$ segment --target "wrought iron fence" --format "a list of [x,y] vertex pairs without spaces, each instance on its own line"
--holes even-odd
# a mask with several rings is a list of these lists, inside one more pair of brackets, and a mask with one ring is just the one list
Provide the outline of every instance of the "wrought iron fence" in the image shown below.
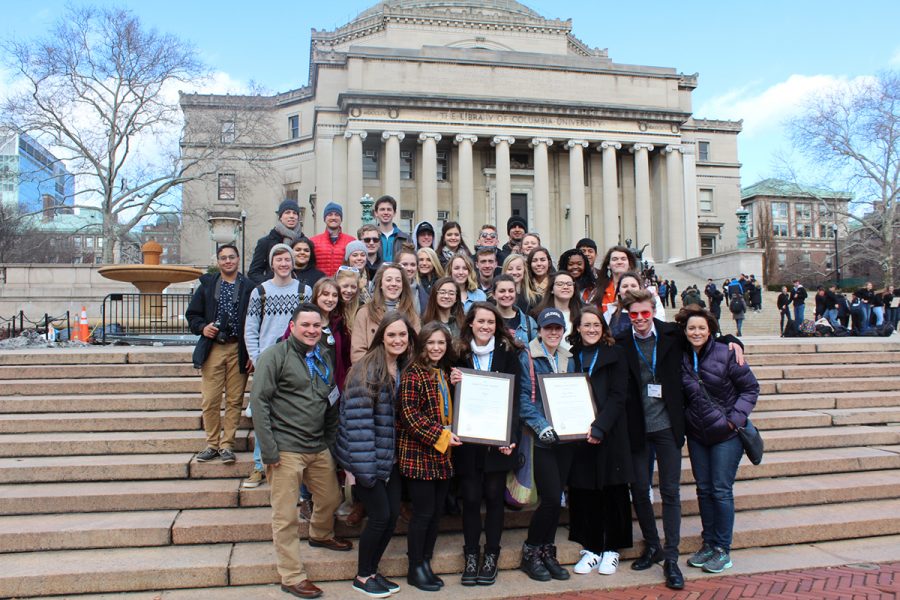
[[27,330],[33,330],[42,335],[46,335],[52,326],[57,330],[62,329],[62,324],[65,323],[65,334],[60,333],[58,340],[63,341],[67,340],[71,329],[70,311],[67,311],[59,316],[54,317],[46,313],[38,321],[32,320],[25,316],[24,311],[20,311],[8,318],[0,317],[0,339],[8,339],[16,336]]
[[172,343],[193,343],[197,336],[192,335],[184,315],[192,294],[158,294],[114,293],[106,296],[103,301],[102,310],[102,324],[100,338],[103,343],[119,340]]

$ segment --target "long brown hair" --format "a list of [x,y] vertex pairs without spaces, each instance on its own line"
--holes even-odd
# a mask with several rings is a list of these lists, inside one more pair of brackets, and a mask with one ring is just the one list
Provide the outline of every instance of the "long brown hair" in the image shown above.
[[573,282],[573,294],[568,303],[570,322],[574,324],[578,320],[583,308],[583,304],[580,298],[575,280],[567,271],[559,271],[550,274],[545,293],[538,304],[532,311],[532,316],[537,318],[541,311],[547,308],[556,308],[554,292],[554,286],[557,279],[562,276],[569,277]]
[[[449,370],[455,359],[452,335],[445,325],[436,321],[432,321],[423,326],[417,337],[416,343],[417,351],[409,366],[415,365],[425,368],[438,368],[445,371]],[[428,356],[427,349],[427,342],[437,331],[444,335],[446,341],[447,347],[444,355],[437,364],[433,364]]]
[[610,248],[605,255],[600,268],[596,284],[590,302],[598,306],[602,305],[604,295],[612,276],[609,268],[612,252],[619,252],[623,253],[627,256],[629,264],[629,271],[637,271],[637,259],[635,254],[628,247],[617,245]]
[[397,373],[401,372],[415,355],[416,333],[410,321],[401,313],[392,311],[383,318],[376,331],[368,350],[350,369],[346,377],[347,384],[344,388],[349,388],[352,381],[353,385],[364,384],[375,399],[379,391],[386,388],[393,389],[394,385],[394,378],[388,368],[387,352],[384,347],[384,337],[386,328],[397,322],[403,322],[407,330],[408,340],[408,348],[397,360]]
[[396,311],[405,316],[410,323],[418,324],[419,319],[414,306],[411,288],[404,271],[398,264],[390,263],[383,263],[376,273],[373,282],[373,300],[365,305],[369,313],[369,317],[375,321],[381,321],[385,314],[386,302],[381,284],[386,271],[393,269],[397,270],[400,275],[402,288],[397,303]]
[[445,276],[438,279],[433,285],[430,292],[427,304],[422,317],[422,323],[428,323],[435,321],[439,321],[439,314],[440,308],[437,303],[437,295],[440,288],[446,284],[452,284],[455,292],[455,300],[454,304],[450,309],[450,318],[456,320],[458,327],[461,331],[465,317],[465,313],[460,298],[459,288],[451,277]]
[[342,298],[339,285],[335,279],[328,277],[324,278],[320,279],[314,284],[312,292],[311,302],[318,306],[317,302],[318,298],[322,293],[326,286],[332,287],[337,293],[337,304],[327,317],[330,321],[335,315],[343,317],[343,298]]
[[523,344],[513,337],[505,326],[503,318],[496,306],[488,302],[480,301],[472,304],[466,316],[457,344],[457,353],[458,357],[467,356],[471,353],[470,343],[474,338],[472,327],[476,314],[478,310],[486,310],[494,315],[495,319],[495,332],[494,334],[496,346],[505,345],[508,350],[520,350],[524,348]]
[[601,322],[601,334],[600,343],[610,346],[615,345],[615,340],[607,323],[597,307],[592,305],[588,305],[583,307],[577,320],[573,320],[573,331],[567,336],[567,340],[573,348],[577,346],[584,346],[583,341],[580,333],[578,329],[584,316],[589,314],[594,316]]

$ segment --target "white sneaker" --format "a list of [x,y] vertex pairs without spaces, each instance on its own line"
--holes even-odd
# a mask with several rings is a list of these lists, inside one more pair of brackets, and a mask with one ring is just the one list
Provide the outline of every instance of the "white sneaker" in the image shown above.
[[652,487],[650,487],[649,490],[649,499],[651,504],[653,504],[655,500],[654,496],[654,492]]
[[580,552],[582,556],[573,569],[576,574],[587,574],[592,572],[600,562],[601,557],[595,553],[585,550],[581,550]]
[[605,575],[611,575],[615,574],[619,563],[619,552],[607,551],[603,553],[603,554],[598,567],[598,573]]

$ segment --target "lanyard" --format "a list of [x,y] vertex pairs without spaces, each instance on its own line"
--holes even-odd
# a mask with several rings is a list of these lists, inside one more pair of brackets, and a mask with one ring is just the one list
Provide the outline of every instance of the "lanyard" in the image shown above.
[[449,393],[447,383],[442,370],[439,370],[437,376],[437,381],[440,393],[441,393],[443,406],[443,415],[445,418],[449,417]]
[[693,354],[693,367],[695,372],[699,375],[698,360],[698,355],[695,351]]
[[586,361],[584,359],[584,353],[582,352],[581,356],[582,368],[584,373],[590,374],[593,370],[598,358],[599,352],[599,347],[595,351],[593,358],[590,365],[587,370],[584,370],[584,366]]
[[[634,341],[635,347],[640,358],[649,369],[650,367],[652,381],[656,382],[655,372],[657,361],[657,352],[658,340],[654,335],[654,342],[652,356],[652,363],[648,362],[635,338]],[[696,364],[696,354],[695,356],[695,366]]]
[[[316,347],[311,354],[307,354],[305,357],[307,366],[310,373],[310,377],[312,378],[316,375],[321,379],[323,383],[328,384],[329,370],[328,366],[321,357],[318,347]],[[324,368],[324,375],[316,363],[317,358]]]
[[473,353],[472,357],[474,366],[478,370],[490,371],[492,364],[493,351],[490,351],[488,358],[487,367],[484,369],[481,368],[481,365],[477,354]]
[[[559,373],[559,357],[557,352],[553,357],[553,361],[551,364],[554,373]],[[546,347],[541,340],[540,344],[543,351],[548,360],[550,359],[550,355]]]

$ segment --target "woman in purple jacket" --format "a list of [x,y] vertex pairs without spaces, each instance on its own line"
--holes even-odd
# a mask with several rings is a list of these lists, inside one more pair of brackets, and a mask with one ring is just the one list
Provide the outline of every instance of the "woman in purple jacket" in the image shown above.
[[739,366],[727,345],[715,343],[713,338],[718,329],[717,320],[707,309],[691,306],[682,308],[675,320],[684,330],[688,342],[682,362],[682,376],[685,399],[686,432],[692,471],[695,479],[702,526],[702,548],[687,560],[688,565],[712,573],[719,573],[732,566],[730,555],[734,521],[733,485],[744,450],[736,429],[749,425],[748,418],[756,403],[759,391],[757,380],[747,365]]

